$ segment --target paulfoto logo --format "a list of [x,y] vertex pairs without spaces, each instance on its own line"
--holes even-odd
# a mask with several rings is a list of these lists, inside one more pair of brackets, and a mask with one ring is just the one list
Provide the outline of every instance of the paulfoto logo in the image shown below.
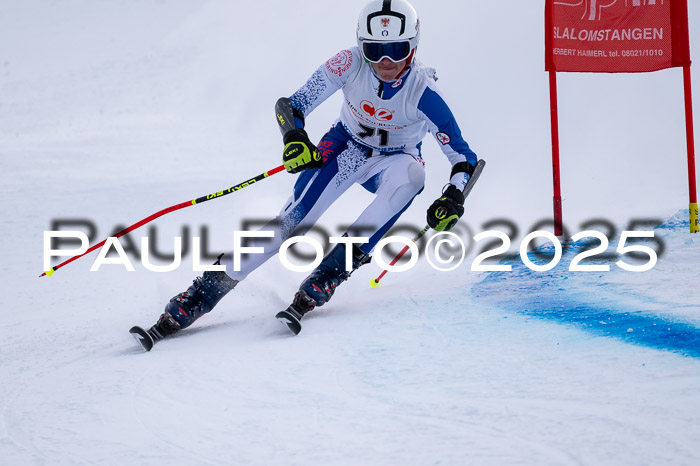
[[[548,271],[561,264],[566,245],[550,232],[538,230],[530,233],[519,244],[519,257],[525,266],[536,272]],[[623,270],[634,272],[648,271],[656,265],[658,258],[657,251],[649,246],[638,244],[639,240],[647,239],[654,240],[654,231],[623,231],[615,247],[617,261],[613,264]],[[373,254],[374,262],[386,271],[399,272],[411,269],[418,261],[420,254],[419,248],[415,241],[406,237],[396,235],[381,239],[374,248]],[[307,273],[315,269],[324,258],[324,248],[318,240],[307,236],[297,236],[285,239],[277,249],[280,262],[288,270]],[[458,235],[451,232],[437,232],[428,241],[423,252],[429,263],[435,270],[445,272],[454,270],[462,264],[469,249]],[[50,266],[52,258],[66,256],[77,258],[88,252],[89,239],[85,233],[80,231],[44,231],[44,269],[49,276],[57,269]],[[487,230],[472,237],[475,242],[484,242],[484,250],[476,255],[469,270],[479,272],[491,271],[508,272],[514,270],[510,264],[485,264],[486,259],[494,258],[508,251],[512,241],[506,233],[498,230]],[[599,243],[598,247],[584,248],[569,259],[568,270],[579,272],[609,272],[613,268],[609,263],[581,264],[584,259],[596,258],[603,259],[610,243],[607,235],[595,230],[587,230],[570,237],[575,244],[590,240]],[[274,231],[233,231],[233,251],[229,259],[234,271],[241,271],[242,255],[266,253],[260,239],[274,240]],[[108,237],[89,271],[96,272],[104,265],[119,265],[132,273],[135,268],[117,237]],[[149,237],[141,237],[141,264],[146,270],[156,272],[172,272],[182,265],[182,237],[174,238],[174,256],[171,264],[161,265],[153,264],[149,255]],[[382,251],[390,244],[399,244],[411,251],[408,262],[404,264],[388,263],[382,258]],[[342,243],[346,245],[346,271],[352,271],[351,244],[367,244],[369,237],[330,236],[327,241],[332,244]],[[289,260],[289,249],[299,243],[308,244],[314,251],[310,263],[296,264]],[[205,265],[201,264],[200,237],[192,237],[193,249],[192,271],[225,270],[224,265]],[[532,246],[537,240],[552,244],[554,253],[552,257],[535,254],[540,261],[534,262],[531,258]],[[64,250],[51,248],[52,238],[76,238],[80,243],[80,248]],[[633,257],[641,255],[642,264],[631,263],[626,259]],[[243,244],[243,239],[257,239],[253,246]],[[107,257],[110,252],[116,253],[116,257]]]

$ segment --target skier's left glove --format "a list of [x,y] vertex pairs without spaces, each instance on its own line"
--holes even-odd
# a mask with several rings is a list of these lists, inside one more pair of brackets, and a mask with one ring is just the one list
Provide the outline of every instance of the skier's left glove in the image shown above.
[[320,168],[322,165],[322,157],[316,146],[310,141],[305,130],[301,129],[294,129],[286,133],[283,138],[285,146],[283,154],[283,160],[285,169],[290,173],[297,173],[306,169],[313,168]]
[[427,215],[427,222],[430,227],[437,231],[448,231],[453,228],[464,212],[464,196],[462,192],[451,183],[444,191],[441,197],[434,201],[432,205],[428,208]]

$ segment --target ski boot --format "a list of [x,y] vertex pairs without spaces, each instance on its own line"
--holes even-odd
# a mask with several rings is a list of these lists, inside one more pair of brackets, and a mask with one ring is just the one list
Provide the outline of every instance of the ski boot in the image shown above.
[[352,245],[352,271],[346,271],[345,256],[346,244],[340,243],[327,255],[319,265],[302,283],[299,290],[295,295],[293,302],[287,309],[277,313],[276,318],[287,325],[290,330],[296,335],[301,331],[301,320],[304,315],[316,307],[321,306],[328,302],[339,285],[348,279],[354,270],[367,263],[371,260],[371,256],[363,252],[356,245]]
[[[224,296],[235,287],[238,281],[231,279],[225,272],[217,271],[205,271],[201,277],[197,277],[186,291],[178,294],[167,303],[163,313],[152,327],[146,331],[139,327],[133,327],[130,331],[143,347],[149,352],[155,343],[189,326],[201,316],[211,311]],[[219,266],[219,260],[214,264]]]

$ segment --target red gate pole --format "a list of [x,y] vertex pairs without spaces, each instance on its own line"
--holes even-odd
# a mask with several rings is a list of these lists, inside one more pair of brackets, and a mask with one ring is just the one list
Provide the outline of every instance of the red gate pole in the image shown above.
[[689,191],[689,197],[690,233],[698,233],[699,229],[698,218],[698,210],[696,184],[694,143],[692,105],[691,81],[690,64],[683,67],[686,128],[688,167]]
[[549,74],[550,100],[551,120],[552,154],[553,180],[553,198],[554,220],[554,226],[555,236],[563,236],[562,219],[562,205],[560,179],[559,146],[558,113],[557,92],[556,71],[551,70]]

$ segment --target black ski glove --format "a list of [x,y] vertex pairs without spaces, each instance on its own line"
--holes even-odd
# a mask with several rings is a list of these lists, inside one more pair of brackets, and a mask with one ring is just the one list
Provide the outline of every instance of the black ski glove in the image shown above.
[[310,141],[306,132],[304,129],[296,129],[288,131],[283,138],[285,146],[283,154],[283,160],[285,169],[290,173],[297,173],[306,169],[313,168],[320,168],[322,165],[322,157],[316,146]]
[[462,192],[451,183],[444,191],[442,196],[433,202],[433,204],[428,208],[427,215],[427,222],[430,227],[437,231],[448,231],[452,229],[464,212],[464,196]]

